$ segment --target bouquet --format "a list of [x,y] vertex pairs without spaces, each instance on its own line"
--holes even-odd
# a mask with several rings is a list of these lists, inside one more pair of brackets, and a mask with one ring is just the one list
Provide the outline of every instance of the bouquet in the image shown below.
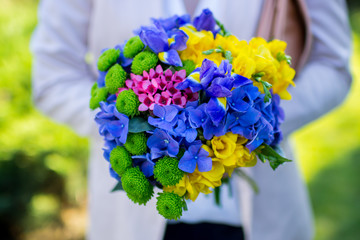
[[95,118],[105,142],[104,157],[109,163],[111,176],[119,181],[114,190],[124,190],[130,200],[138,204],[146,204],[153,196],[155,187],[159,188],[156,207],[159,213],[167,219],[179,219],[186,208],[186,199],[195,201],[199,194],[217,193],[222,183],[226,183],[233,173],[245,174],[240,168],[256,166],[258,158],[261,162],[268,161],[274,170],[281,164],[290,160],[283,157],[275,150],[283,137],[279,126],[284,120],[284,114],[280,105],[280,99],[291,99],[286,87],[293,83],[295,72],[290,66],[290,57],[285,54],[286,43],[279,40],[266,41],[261,38],[254,38],[249,41],[240,40],[226,30],[222,24],[215,19],[210,10],[206,9],[191,22],[189,15],[175,16],[165,19],[152,19],[152,26],[144,26],[134,31],[135,35],[123,44],[103,51],[97,62],[99,77],[91,90],[90,109],[101,108]]

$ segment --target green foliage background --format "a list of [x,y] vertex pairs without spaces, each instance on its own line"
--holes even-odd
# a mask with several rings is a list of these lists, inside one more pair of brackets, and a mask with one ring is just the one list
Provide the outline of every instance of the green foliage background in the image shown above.
[[[67,127],[56,124],[42,115],[34,108],[31,98],[31,55],[29,51],[29,41],[36,24],[36,14],[37,0],[2,0],[0,10],[0,215],[0,225],[1,239],[83,239],[86,225],[86,175],[88,151],[87,140],[78,137]],[[354,79],[354,83],[350,94],[345,103],[340,107],[296,133],[293,138],[297,149],[296,153],[309,188],[315,216],[316,236],[317,240],[346,239],[355,239],[360,236],[360,187],[360,176],[358,172],[360,168],[360,113],[359,109],[360,85],[360,4],[354,0],[349,2],[351,6],[350,17],[352,22],[354,41],[354,55],[351,63]]]

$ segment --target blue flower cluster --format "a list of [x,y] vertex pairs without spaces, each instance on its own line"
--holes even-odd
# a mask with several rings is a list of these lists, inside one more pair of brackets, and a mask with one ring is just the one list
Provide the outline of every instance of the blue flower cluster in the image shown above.
[[[197,69],[184,81],[176,87],[180,89],[191,88],[193,92],[197,92],[201,90],[205,93],[200,100],[203,103],[196,102],[188,103],[184,109],[173,106],[155,106],[154,111],[155,117],[149,117],[148,123],[158,128],[149,139],[148,144],[153,159],[166,155],[172,156],[176,156],[177,150],[182,143],[186,145],[188,149],[196,139],[200,130],[204,138],[209,140],[214,136],[221,136],[230,131],[236,134],[240,134],[249,140],[246,146],[251,152],[264,143],[271,145],[276,145],[281,141],[282,137],[281,131],[279,127],[284,118],[284,113],[279,105],[280,99],[278,95],[273,95],[272,101],[264,102],[264,95],[259,92],[258,88],[254,86],[251,80],[236,74],[231,74],[232,65],[225,59],[218,68],[213,61],[205,59],[201,67]],[[198,80],[191,76],[197,73],[199,77]]]
[[[118,112],[114,103],[100,102],[100,107],[101,111],[96,114],[95,120],[99,127],[99,134],[104,137],[105,144],[103,149],[104,151],[104,157],[109,163],[110,153],[116,146],[125,144],[127,138],[128,132],[129,119],[128,116]],[[119,180],[119,175],[110,167],[110,175]]]

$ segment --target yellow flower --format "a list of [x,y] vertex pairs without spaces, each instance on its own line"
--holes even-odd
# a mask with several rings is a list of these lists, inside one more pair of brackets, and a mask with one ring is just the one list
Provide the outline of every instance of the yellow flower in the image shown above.
[[229,157],[234,153],[236,146],[236,140],[234,136],[236,136],[236,134],[233,134],[230,132],[225,135],[218,137],[215,136],[211,141],[213,152],[214,150],[214,154],[217,158],[224,159],[225,159]]
[[[257,159],[255,153],[250,153],[248,149],[245,146],[248,140],[245,138],[237,134],[233,134],[232,132],[228,132],[223,136],[215,137],[211,140],[213,153],[217,158],[212,157],[213,161],[219,161],[224,167],[226,173],[227,173],[230,177],[235,168],[240,167],[251,167],[256,165]],[[206,150],[210,152],[210,147],[206,146]]]
[[237,160],[236,162],[236,166],[239,167],[252,167],[256,165],[257,161],[256,155],[255,152],[250,153],[250,152],[245,146],[245,145],[248,140],[245,138],[241,136],[240,135],[237,141],[236,146],[236,147],[234,155],[235,155]]
[[[179,29],[183,31],[187,34],[188,38],[187,42],[187,48],[179,53],[181,60],[191,60],[195,63],[196,67],[201,66],[202,61],[206,58],[210,58],[209,55],[205,55],[201,52],[211,49],[215,48],[213,33],[210,31],[201,30],[203,31],[198,31],[191,25],[187,25]],[[221,54],[211,54],[213,59],[218,62]]]
[[254,59],[251,58],[245,55],[238,55],[237,57],[233,59],[233,71],[237,74],[238,74],[247,78],[251,78],[251,76],[255,73],[256,65]]
[[[179,183],[174,186],[163,187],[163,190],[167,192],[173,192],[181,196],[185,196],[186,199],[190,199],[194,202],[200,193],[208,194],[212,192],[211,189],[217,187],[221,185],[221,180],[224,174],[225,170],[223,165],[218,158],[212,158],[213,162],[212,163],[212,169],[207,172],[199,172],[197,167],[193,173],[184,174],[186,175],[181,179]],[[203,144],[204,149],[209,152],[209,156],[213,156],[213,151]]]
[[277,54],[280,52],[284,53],[287,46],[287,43],[283,41],[276,39],[274,39],[268,43],[268,47],[271,53],[274,58],[277,58]]
[[260,37],[256,37],[252,38],[249,42],[249,46],[253,48],[253,49],[257,49],[261,46],[266,46],[267,44],[266,40]]
[[273,89],[274,93],[277,93],[282,99],[289,100],[291,99],[291,95],[288,93],[287,89],[290,84],[294,86],[296,85],[294,84],[293,79],[295,75],[295,70],[289,66],[286,62],[287,61],[280,61],[280,66],[277,73],[278,78],[277,76],[278,81],[277,83],[273,85]]

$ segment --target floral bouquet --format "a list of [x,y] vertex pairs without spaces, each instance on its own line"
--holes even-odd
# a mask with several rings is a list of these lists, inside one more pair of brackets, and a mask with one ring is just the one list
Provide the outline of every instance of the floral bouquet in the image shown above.
[[97,62],[99,77],[91,91],[90,109],[101,108],[95,118],[99,128],[99,133],[105,139],[104,157],[109,163],[111,176],[119,181],[114,190],[122,189],[133,202],[144,205],[154,196],[154,187],[158,187],[157,208],[158,212],[167,219],[179,219],[186,208],[185,200],[190,199],[194,202],[200,193],[208,194],[215,191],[235,173],[245,174],[240,168],[256,166],[258,159],[263,162],[268,161],[274,170],[282,163],[290,161],[277,153],[276,147],[283,138],[279,127],[284,119],[284,113],[280,106],[280,99],[291,99],[286,87],[293,83],[295,72],[290,66],[290,57],[285,54],[286,43],[278,40],[267,42],[261,38],[254,38],[248,42],[238,39],[227,31],[222,24],[215,19],[208,8],[191,22],[189,15],[171,17],[166,19],[152,19],[152,26],[143,26],[135,31],[135,35],[123,44],[103,51]]

